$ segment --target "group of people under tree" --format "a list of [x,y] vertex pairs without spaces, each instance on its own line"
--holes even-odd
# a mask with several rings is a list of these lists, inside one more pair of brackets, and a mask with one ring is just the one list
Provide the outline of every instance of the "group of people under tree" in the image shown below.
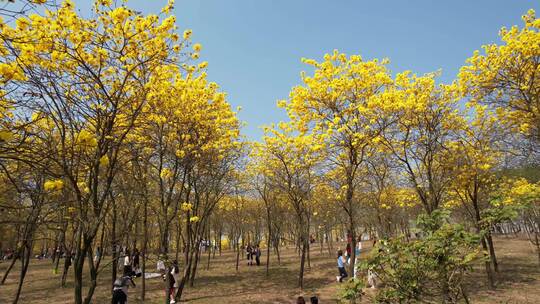
[[[353,244],[350,234],[347,234],[347,242],[345,252],[340,249],[337,252],[337,264],[339,275],[335,277],[338,282],[341,282],[349,276],[346,269],[346,265],[350,265],[350,261],[352,254],[353,247],[355,251],[355,264],[357,265],[354,269],[353,278],[355,279],[357,278],[358,268],[358,262],[360,259],[360,254],[363,253],[362,236],[358,237],[356,244]],[[372,288],[376,288],[376,275],[372,269],[368,269],[367,278],[368,285]],[[373,236],[372,244],[372,248],[377,244],[377,238]]]
[[259,245],[256,245],[252,247],[249,243],[246,247],[246,252],[247,264],[250,266],[254,265],[253,264],[253,259],[255,259],[256,265],[259,266],[260,266],[260,262],[261,252]]

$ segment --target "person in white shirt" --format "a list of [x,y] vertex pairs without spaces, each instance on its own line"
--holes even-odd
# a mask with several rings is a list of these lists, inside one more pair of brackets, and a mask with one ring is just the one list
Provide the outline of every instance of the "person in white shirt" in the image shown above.
[[172,268],[170,273],[171,275],[171,281],[175,281],[169,283],[173,286],[172,287],[170,291],[170,303],[172,304],[176,303],[175,298],[177,292],[179,287],[180,281],[180,271],[176,259],[173,263]]
[[125,251],[124,264],[123,262],[124,268],[124,274],[131,275],[132,270],[130,260],[130,255],[129,250],[127,250]]

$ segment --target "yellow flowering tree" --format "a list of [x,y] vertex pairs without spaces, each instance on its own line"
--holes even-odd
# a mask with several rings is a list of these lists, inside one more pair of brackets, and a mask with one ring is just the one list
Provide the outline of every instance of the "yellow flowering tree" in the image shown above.
[[295,134],[293,127],[289,124],[281,122],[277,126],[265,127],[265,135],[262,143],[254,143],[251,157],[252,161],[265,165],[260,168],[268,179],[271,185],[283,193],[295,215],[296,227],[301,254],[298,286],[303,289],[303,280],[309,234],[309,205],[315,178],[315,168],[320,158],[320,148],[315,144],[313,135]]
[[485,106],[478,105],[471,108],[471,114],[474,115],[459,134],[458,139],[450,144],[448,148],[451,152],[446,161],[452,165],[450,191],[445,205],[451,207],[456,204],[463,209],[466,216],[470,219],[478,233],[482,233],[481,243],[485,252],[489,252],[490,259],[486,259],[485,265],[490,287],[494,288],[494,280],[491,267],[493,264],[494,271],[498,272],[498,266],[489,225],[484,226],[483,215],[484,211],[490,207],[489,196],[494,190],[496,179],[495,171],[499,166],[502,160],[503,139],[504,133],[501,125],[496,116]]
[[486,216],[488,222],[494,221],[493,225],[502,218],[505,220],[513,219],[505,215],[508,208],[511,212],[517,209],[521,211],[520,214],[523,221],[524,227],[529,240],[536,250],[538,257],[538,261],[540,264],[540,182],[533,183],[524,178],[509,178],[501,180],[498,184],[497,190],[493,191],[491,196],[493,208]]
[[446,161],[449,154],[449,146],[456,140],[458,132],[463,128],[465,121],[459,110],[458,103],[458,97],[454,86],[440,85],[436,84],[436,74],[427,74],[423,76],[414,75],[407,71],[396,75],[394,91],[391,98],[394,98],[397,105],[395,123],[385,131],[382,142],[387,150],[392,156],[408,181],[410,186],[416,191],[421,204],[426,213],[430,214],[442,205],[445,200],[452,178],[450,173],[451,165]]
[[531,9],[522,17],[524,24],[522,28],[514,26],[509,29],[503,27],[499,34],[501,38],[501,45],[491,44],[483,46],[483,52],[475,51],[474,55],[467,60],[467,65],[462,67],[458,77],[461,88],[467,93],[472,102],[488,106],[495,111],[500,120],[517,132],[522,134],[534,140],[537,146],[540,139],[540,63],[538,59],[540,55],[540,20],[536,17],[535,12]]
[[[387,88],[394,83],[386,66],[387,60],[380,61],[376,60],[367,61],[356,55],[348,56],[335,50],[332,54],[326,54],[321,62],[310,59],[302,60],[316,70],[311,77],[302,72],[302,85],[293,88],[288,101],[279,101],[278,106],[286,108],[293,125],[298,132],[310,132],[318,144],[313,148],[327,151],[327,162],[336,170],[340,183],[335,185],[340,192],[337,202],[341,205],[347,216],[349,233],[352,239],[356,239],[356,230],[359,205],[356,190],[356,184],[361,172],[360,168],[379,141],[383,130],[390,124],[394,104],[387,94]],[[353,274],[355,257],[353,252],[349,271]]]
[[409,235],[408,229],[411,209],[417,206],[418,197],[413,189],[400,186],[399,174],[392,166],[392,162],[391,155],[379,152],[370,156],[365,165],[365,177],[360,184],[360,188],[363,193],[363,197],[362,201],[366,206],[368,210],[372,211],[374,216],[368,216],[365,221],[376,227],[379,236],[386,239],[400,234]]
[[[173,75],[181,73],[180,56],[184,56],[174,45],[186,46],[187,41],[181,41],[176,33],[175,18],[169,14],[142,16],[124,6],[115,7],[111,1],[96,1],[94,8],[94,17],[88,19],[78,16],[70,0],[64,2],[55,10],[18,17],[14,25],[2,24],[2,45],[11,52],[4,57],[12,61],[3,64],[2,82],[9,76],[10,83],[17,86],[17,90],[12,90],[4,98],[16,101],[21,109],[19,120],[26,122],[30,112],[32,116],[28,131],[36,135],[20,156],[61,177],[74,195],[76,214],[79,222],[75,245],[77,253],[74,260],[75,286],[75,303],[82,303],[82,272],[87,254],[92,255],[94,239],[105,218],[111,185],[118,170],[122,147],[128,134],[132,131],[150,96],[151,89],[173,81]],[[90,303],[96,285],[97,269],[90,260],[89,265],[92,279],[84,303]]]

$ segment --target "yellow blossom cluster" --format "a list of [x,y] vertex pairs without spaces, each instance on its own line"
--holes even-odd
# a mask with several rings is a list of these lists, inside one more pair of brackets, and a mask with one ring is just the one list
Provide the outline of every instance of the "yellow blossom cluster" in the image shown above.
[[467,65],[461,68],[458,78],[458,82],[463,93],[469,97],[473,103],[488,105],[496,114],[499,119],[514,130],[528,136],[540,137],[540,83],[538,58],[540,54],[540,19],[536,17],[535,11],[531,9],[523,17],[524,26],[520,29],[516,26],[509,28],[502,28],[499,34],[502,41],[501,45],[493,44],[483,45],[483,52],[475,51],[472,57],[467,60]]

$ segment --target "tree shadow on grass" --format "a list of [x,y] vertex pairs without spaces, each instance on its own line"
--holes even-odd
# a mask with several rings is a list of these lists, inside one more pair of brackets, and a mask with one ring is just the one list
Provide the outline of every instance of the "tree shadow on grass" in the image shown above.
[[491,290],[488,286],[487,276],[483,264],[475,265],[473,272],[465,279],[468,295],[471,296],[477,296],[486,293],[490,293],[515,288],[519,285],[526,284],[532,284],[540,278],[540,269],[529,257],[501,257],[498,259],[499,265],[499,273],[494,273],[495,281],[495,289]]

